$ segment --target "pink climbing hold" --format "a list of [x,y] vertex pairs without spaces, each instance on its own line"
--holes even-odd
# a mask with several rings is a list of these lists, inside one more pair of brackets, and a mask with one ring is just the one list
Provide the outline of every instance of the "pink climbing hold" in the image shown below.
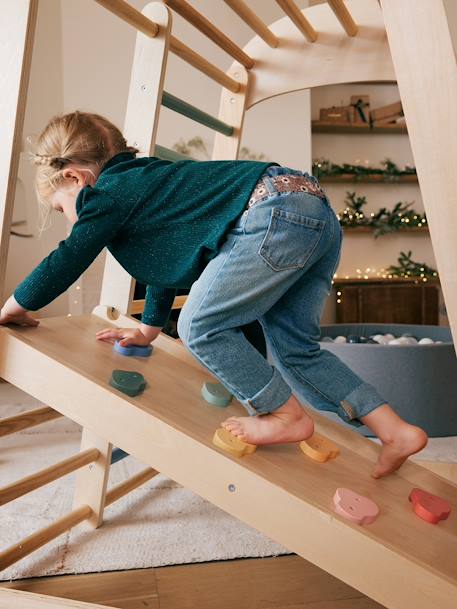
[[360,525],[373,523],[379,513],[379,508],[372,500],[346,488],[338,488],[333,498],[336,513],[347,519]]
[[450,514],[451,510],[451,507],[447,501],[437,496],[418,488],[414,488],[409,495],[409,500],[413,505],[413,509],[417,516],[426,521],[433,524],[437,524],[441,520],[446,520]]

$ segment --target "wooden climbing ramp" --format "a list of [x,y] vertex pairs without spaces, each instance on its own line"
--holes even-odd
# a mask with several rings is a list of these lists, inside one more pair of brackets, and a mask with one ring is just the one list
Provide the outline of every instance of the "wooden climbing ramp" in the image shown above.
[[[455,609],[457,598],[457,513],[438,525],[427,524],[413,513],[408,497],[414,487],[423,488],[457,506],[457,486],[413,463],[407,463],[394,475],[376,481],[370,476],[380,448],[373,442],[313,412],[318,431],[335,442],[340,450],[338,458],[320,464],[306,457],[296,444],[261,447],[253,454],[237,460],[212,445],[213,432],[227,416],[244,414],[244,408],[236,403],[223,410],[208,405],[201,396],[201,386],[211,378],[178,343],[167,337],[159,337],[151,359],[126,358],[114,352],[111,345],[94,340],[95,332],[107,325],[106,311],[100,307],[98,315],[44,319],[37,329],[9,328],[0,332],[0,376],[105,439],[278,542],[387,607],[426,609]],[[373,524],[362,526],[353,524],[334,513],[332,499],[337,487],[348,487],[377,502],[381,513]],[[108,383],[112,370],[118,368],[140,371],[147,380],[148,386],[142,395],[131,398],[111,388]],[[0,564],[4,567],[18,556],[17,549],[0,555]],[[136,322],[121,316],[114,325],[125,327]]]
[[[161,472],[390,609],[455,609],[457,605],[457,485],[410,461],[396,473],[376,481],[370,476],[379,453],[379,445],[313,411],[317,432],[337,445],[339,456],[322,464],[310,459],[294,444],[259,447],[255,453],[236,459],[212,445],[213,433],[227,416],[246,413],[235,401],[224,411],[209,405],[200,395],[203,383],[214,380],[179,343],[162,334],[155,342],[151,359],[131,359],[114,352],[111,345],[96,341],[95,332],[109,324],[120,327],[139,324],[130,314],[141,312],[143,303],[133,300],[134,280],[108,255],[99,305],[91,315],[43,319],[38,328],[0,327],[0,376],[41,401],[45,407],[0,422],[0,436],[64,415],[83,427],[81,453],[0,490],[0,505],[78,469],[73,510],[10,548],[0,548],[0,569],[9,566],[82,521],[100,527],[106,506]],[[174,160],[184,157],[155,143],[160,111],[163,105],[216,131],[213,159],[237,159],[246,110],[268,98],[302,89],[337,83],[398,80],[399,87],[453,336],[457,343],[457,284],[455,276],[457,257],[457,208],[453,197],[457,188],[456,145],[457,67],[442,0],[332,0],[301,11],[292,0],[276,0],[285,16],[269,26],[242,0],[224,1],[254,32],[252,40],[242,49],[184,0],[165,0],[148,4],[141,13],[124,0],[97,0],[100,5],[138,31],[124,129],[127,140],[146,153]],[[0,80],[5,94],[0,101],[2,109],[0,163],[0,287],[3,287],[38,0],[21,0],[6,4],[0,23],[2,50],[7,59]],[[175,54],[222,88],[219,116],[213,117],[163,89],[168,53]],[[235,59],[226,73],[172,36],[172,9]],[[348,488],[375,502],[381,511],[373,523],[362,525],[352,523],[334,511],[333,498],[337,488]],[[92,605],[25,593],[4,587],[0,589],[0,609],[97,607]],[[454,508],[449,518],[433,525],[417,517],[408,498],[415,487],[443,498]],[[107,489],[110,464],[129,453],[145,464],[147,469],[114,488]],[[142,394],[131,398],[108,384],[113,369],[139,371],[149,383]]]

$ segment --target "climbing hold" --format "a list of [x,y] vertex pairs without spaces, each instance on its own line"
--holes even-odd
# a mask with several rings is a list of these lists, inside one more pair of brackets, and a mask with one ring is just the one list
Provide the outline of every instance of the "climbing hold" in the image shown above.
[[323,436],[315,432],[311,437],[300,442],[300,448],[306,455],[315,461],[323,463],[338,456],[340,452],[337,446]]
[[231,432],[224,428],[218,428],[213,437],[213,444],[232,455],[236,457],[241,457],[241,456],[254,453],[257,447],[256,445],[247,443],[234,436]]
[[109,383],[114,388],[132,397],[141,393],[146,388],[146,381],[142,374],[137,372],[120,370],[113,370]]
[[373,523],[379,513],[379,508],[372,500],[346,488],[338,488],[333,498],[336,513],[347,519],[360,525]]
[[153,349],[151,345],[144,346],[136,345],[121,346],[117,340],[114,345],[114,350],[122,355],[127,356],[132,356],[147,357],[151,355]]
[[219,383],[211,383],[207,382],[202,386],[201,393],[203,398],[209,403],[216,406],[221,407],[225,407],[229,405],[232,399],[231,393],[225,389],[223,385]]
[[414,488],[409,495],[409,500],[413,505],[413,509],[417,516],[426,521],[433,524],[437,524],[441,520],[446,520],[450,514],[451,510],[451,506],[443,499],[439,497],[418,488]]

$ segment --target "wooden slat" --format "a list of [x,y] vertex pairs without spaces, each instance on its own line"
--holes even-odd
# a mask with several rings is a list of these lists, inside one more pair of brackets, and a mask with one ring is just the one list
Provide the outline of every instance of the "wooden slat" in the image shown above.
[[0,300],[4,300],[4,284],[15,195],[23,126],[26,104],[26,97],[31,65],[33,44],[38,7],[38,0],[18,0],[1,4],[0,34],[1,63],[0,78],[0,193]]
[[250,57],[239,47],[233,43],[233,41],[217,28],[205,17],[197,11],[185,0],[164,0],[166,4],[185,19],[236,60],[248,69],[254,66],[254,60]]
[[431,3],[425,2],[381,0],[381,5],[392,58],[395,67],[402,104],[408,128],[409,139],[417,170],[417,174],[442,290],[454,342],[457,345],[457,286],[455,266],[457,258],[457,206],[454,199],[457,186],[456,160],[457,156],[457,116],[455,110],[457,103],[457,62],[445,3],[441,0]]
[[278,39],[265,24],[246,4],[243,0],[224,0],[227,5],[261,38],[272,48],[276,48],[279,43]]
[[23,539],[6,550],[0,553],[0,571],[13,564],[60,535],[74,526],[89,518],[92,511],[89,506],[84,505],[57,520],[47,527],[43,528],[29,536]]
[[240,88],[240,83],[229,77],[221,70],[209,62],[203,57],[194,51],[172,35],[170,37],[170,50],[182,59],[224,87],[233,92],[237,92]]
[[84,466],[95,461],[99,456],[99,451],[93,447],[36,473],[23,478],[16,482],[1,488],[0,489],[0,506],[43,486]]
[[0,588],[0,609],[117,609],[104,604],[103,605],[84,602],[72,599],[69,599],[46,595],[39,593],[34,593],[12,589]]
[[309,42],[314,42],[317,40],[318,34],[311,24],[292,0],[276,0],[277,3]]
[[144,34],[150,37],[155,37],[159,32],[159,25],[151,20],[124,0],[95,0],[103,7],[114,14],[121,19],[131,25]]
[[356,36],[358,32],[358,26],[353,19],[350,13],[345,4],[344,0],[327,0],[331,8],[334,12],[343,27],[348,35],[349,36]]
[[248,91],[250,74],[240,65],[235,62],[231,67],[229,73],[237,73],[242,81],[244,86],[238,93],[234,94],[230,93],[226,90],[222,88],[219,106],[219,119],[228,122],[234,126],[234,132],[229,136],[217,133],[214,141],[214,145],[212,155],[212,160],[228,160],[238,158],[241,137],[245,114],[245,108]]
[[8,435],[43,423],[61,417],[62,414],[49,407],[41,407],[36,409],[29,411],[10,417],[5,418],[0,420],[0,437]]
[[[214,431],[225,417],[247,414],[236,400],[222,412],[207,405],[201,395],[201,385],[212,377],[202,368],[194,367],[168,349],[168,342],[159,340],[149,361],[123,359],[123,369],[140,371],[149,383],[143,394],[132,398],[109,387],[108,380],[112,369],[118,367],[119,357],[108,344],[93,340],[94,333],[107,324],[106,320],[96,316],[43,319],[38,328],[7,327],[0,329],[0,348],[7,356],[0,359],[0,375],[43,402],[57,408],[71,419],[110,439],[113,444],[216,505],[391,609],[455,609],[457,597],[457,556],[454,551],[457,535],[457,519],[452,517],[437,526],[428,525],[413,514],[408,498],[411,488],[418,486],[447,499],[451,505],[457,504],[457,487],[412,462],[405,463],[396,474],[380,480],[373,479],[371,475],[380,450],[378,445],[307,408],[316,423],[317,430],[326,436],[339,435],[340,457],[326,464],[317,464],[306,458],[296,444],[259,447],[256,453],[242,459],[230,457],[212,445]],[[334,512],[332,498],[337,487],[355,485],[356,491],[373,499],[380,507],[380,517],[368,527],[349,523]],[[131,320],[121,315],[115,322],[115,327],[127,327]],[[54,378],[53,384],[42,383],[42,378]],[[172,340],[174,353],[181,347]]]
[[132,490],[143,484],[160,473],[152,468],[147,468],[133,476],[124,482],[119,484],[111,489],[107,492],[105,506],[109,505],[123,496]]

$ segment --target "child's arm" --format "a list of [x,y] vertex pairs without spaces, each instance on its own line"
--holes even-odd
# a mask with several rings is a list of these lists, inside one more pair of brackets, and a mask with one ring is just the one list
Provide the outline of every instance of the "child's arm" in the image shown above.
[[70,235],[33,270],[19,285],[14,292],[15,301],[26,310],[37,310],[48,304],[72,285],[89,266],[106,245],[111,242],[122,225],[127,211],[107,194],[94,188],[86,187],[81,192],[77,200],[78,221],[74,225]]
[[0,312],[0,324],[15,323],[13,324],[28,326],[35,326],[39,325],[39,321],[31,317],[26,310],[17,303],[12,295],[6,302]]
[[97,332],[96,338],[110,342],[114,339],[118,340],[121,346],[134,345],[147,345],[157,338],[161,330],[168,320],[176,293],[176,289],[159,287],[147,286],[144,311],[142,315],[141,324],[139,329],[125,328],[107,328]]

